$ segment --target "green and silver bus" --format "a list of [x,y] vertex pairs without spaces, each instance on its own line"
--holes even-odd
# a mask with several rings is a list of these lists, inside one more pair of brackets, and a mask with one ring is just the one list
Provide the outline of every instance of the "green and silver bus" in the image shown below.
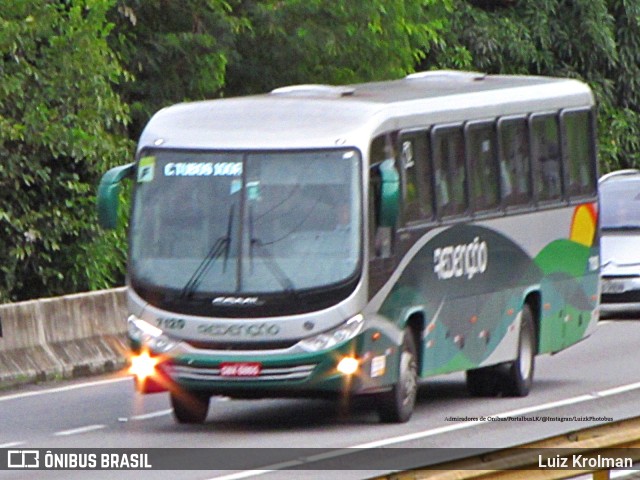
[[212,395],[235,398],[371,396],[383,422],[407,422],[413,411],[420,378],[464,370],[470,394],[527,396],[532,382],[535,355],[557,352],[587,337],[596,325],[599,293],[599,256],[594,98],[588,86],[576,80],[525,76],[488,75],[471,72],[431,71],[392,81],[341,86],[301,85],[280,88],[262,95],[178,104],[153,115],[141,136],[135,162],[106,172],[97,193],[100,224],[111,229],[117,224],[119,183],[132,178],[128,272],[128,333],[137,388],[142,392],[169,391],[177,422],[204,422]]

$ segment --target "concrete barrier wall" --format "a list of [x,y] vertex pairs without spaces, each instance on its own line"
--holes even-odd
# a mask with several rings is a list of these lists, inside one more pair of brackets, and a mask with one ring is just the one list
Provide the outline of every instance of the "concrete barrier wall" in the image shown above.
[[18,384],[60,378],[66,378],[115,370],[126,366],[126,288],[114,289],[0,305],[0,389]]

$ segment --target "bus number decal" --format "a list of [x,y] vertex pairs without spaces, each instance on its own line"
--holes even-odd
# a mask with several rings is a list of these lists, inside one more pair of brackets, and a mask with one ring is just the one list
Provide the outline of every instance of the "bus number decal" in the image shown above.
[[469,280],[477,274],[485,273],[488,263],[488,247],[486,241],[480,241],[479,237],[475,237],[472,243],[438,248],[434,249],[434,271],[440,280],[444,280],[466,275]]
[[219,162],[214,165],[214,176],[242,176],[242,162]]
[[208,162],[168,162],[164,168],[164,175],[169,177],[176,176],[188,177],[201,176],[242,176],[242,162],[220,162],[216,163]]
[[157,318],[157,326],[160,328],[175,330],[182,330],[185,326],[185,320],[178,318]]

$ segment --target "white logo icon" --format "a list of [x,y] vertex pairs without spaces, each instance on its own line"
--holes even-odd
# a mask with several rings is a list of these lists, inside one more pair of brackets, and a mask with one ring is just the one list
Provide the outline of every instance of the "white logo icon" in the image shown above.
[[8,468],[39,468],[39,450],[8,450]]

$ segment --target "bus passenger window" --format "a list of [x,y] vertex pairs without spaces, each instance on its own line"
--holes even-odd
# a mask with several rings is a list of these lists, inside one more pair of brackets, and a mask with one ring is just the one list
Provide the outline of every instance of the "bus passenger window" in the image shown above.
[[462,214],[466,212],[468,204],[466,190],[466,174],[463,133],[461,127],[444,127],[434,129],[433,138],[433,151],[436,205],[439,217],[443,217]]
[[471,197],[475,211],[486,211],[497,208],[499,201],[499,186],[498,165],[496,159],[495,132],[493,123],[483,123],[469,124],[466,131],[467,152],[470,174]]
[[427,132],[416,132],[403,135],[400,141],[400,147],[403,189],[403,215],[405,223],[433,217],[431,182],[431,167],[429,155]]
[[581,196],[595,193],[597,180],[594,141],[593,123],[590,110],[563,112],[561,117],[564,141],[564,165],[566,170],[567,192],[570,196]]
[[499,159],[501,196],[505,205],[510,206],[525,205],[529,203],[532,195],[528,129],[526,118],[501,119],[498,124],[500,143],[500,152]]
[[532,150],[535,168],[534,171],[537,199],[541,201],[559,199],[562,194],[560,146],[557,117],[554,115],[535,115],[531,118],[532,140]]

